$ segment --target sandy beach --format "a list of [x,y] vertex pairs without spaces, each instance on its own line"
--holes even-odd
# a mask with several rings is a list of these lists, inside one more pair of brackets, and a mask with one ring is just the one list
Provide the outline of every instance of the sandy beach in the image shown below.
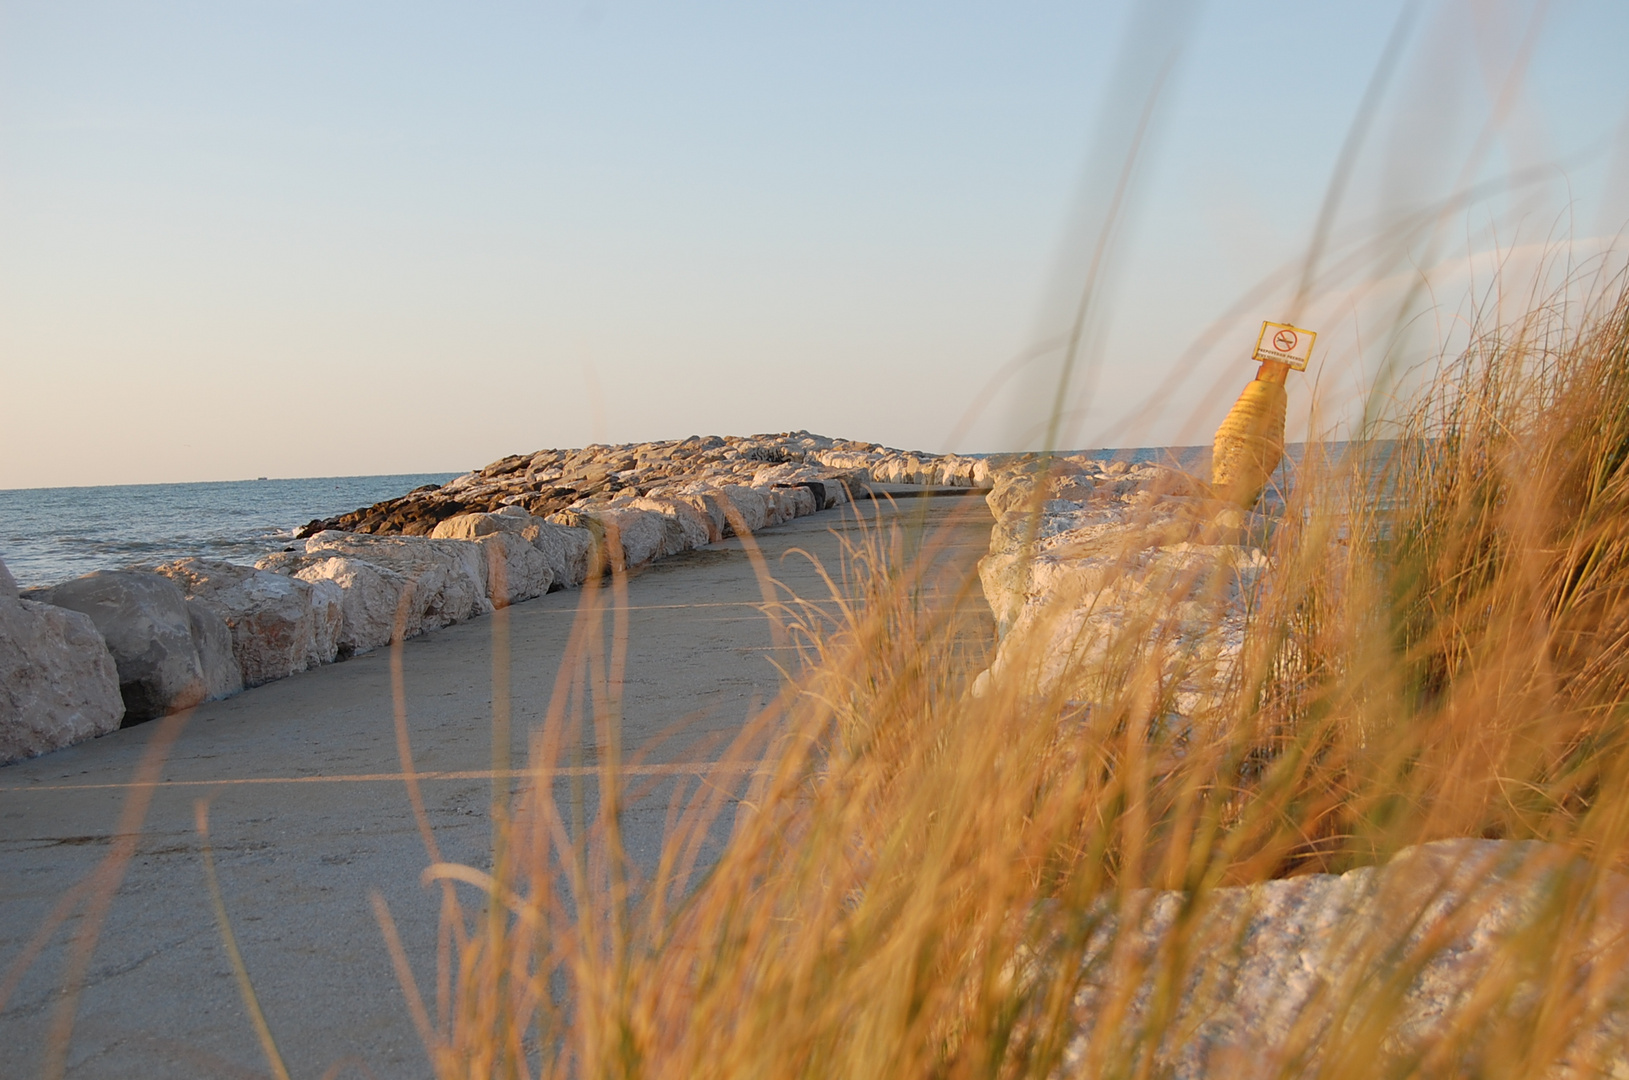
[[[315,669],[197,709],[168,754],[132,859],[88,968],[67,1064],[74,1077],[221,1077],[263,1075],[264,1060],[237,991],[205,888],[194,803],[206,799],[227,910],[270,1026],[294,1075],[420,1076],[427,1065],[369,904],[370,889],[387,899],[424,986],[432,986],[439,893],[419,884],[427,859],[400,775],[391,704],[389,649]],[[626,818],[633,859],[646,865],[658,846],[675,775],[740,785],[741,772],[711,773],[708,763],[758,702],[775,694],[789,650],[773,645],[759,584],[740,541],[732,539],[653,564],[628,582],[629,658],[625,684],[624,748],[648,783]],[[88,877],[112,848],[144,749],[164,728],[156,721],[1,769],[0,956],[12,963],[67,892]],[[488,616],[409,640],[403,654],[415,766],[423,772],[427,810],[445,859],[483,866],[489,844],[493,616]],[[570,589],[508,608],[512,663],[513,751],[518,764],[545,706],[581,593]],[[0,1076],[37,1075],[65,1000],[61,992],[81,914],[55,933],[0,1014]],[[796,520],[757,537],[774,575],[793,593],[812,600],[827,593],[800,547],[835,568],[842,535],[855,536],[853,506]],[[980,498],[934,498],[859,505],[920,528],[956,521],[946,569],[966,574],[986,548],[991,520]],[[556,793],[568,799],[573,777],[560,777]]]

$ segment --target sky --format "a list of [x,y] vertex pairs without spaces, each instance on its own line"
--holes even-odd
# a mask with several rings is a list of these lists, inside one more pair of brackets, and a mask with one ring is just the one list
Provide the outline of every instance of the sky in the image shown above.
[[[1063,385],[1063,446],[1203,443],[1245,380],[1259,322],[1294,317],[1321,334],[1314,367],[1290,387],[1300,432],[1342,423],[1385,364],[1449,348],[1490,281],[1613,265],[1629,210],[1629,6],[1618,0],[1347,0],[1105,0],[1101,2],[535,2],[0,2],[0,488],[464,470],[541,447],[800,429],[927,451],[989,452],[1038,445]],[[1315,286],[1297,307],[1293,287],[1360,105],[1385,54],[1396,58],[1351,158]],[[1076,361],[1062,380],[1068,338],[1085,294]],[[1421,214],[1427,222],[1388,246],[1374,241]],[[1387,335],[1410,296],[1408,331]]]

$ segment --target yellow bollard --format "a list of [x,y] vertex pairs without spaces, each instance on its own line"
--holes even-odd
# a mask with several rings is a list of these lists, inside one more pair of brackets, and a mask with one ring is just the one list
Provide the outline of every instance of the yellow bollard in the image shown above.
[[1216,432],[1213,449],[1211,485],[1217,496],[1247,509],[1255,505],[1283,456],[1287,405],[1286,377],[1290,367],[1283,363],[1268,361],[1261,364],[1255,379],[1247,385]]

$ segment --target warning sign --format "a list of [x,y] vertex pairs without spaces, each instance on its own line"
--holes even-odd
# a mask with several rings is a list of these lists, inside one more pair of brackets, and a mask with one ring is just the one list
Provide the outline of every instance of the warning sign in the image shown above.
[[1316,337],[1316,332],[1278,323],[1264,322],[1252,359],[1259,361],[1272,361],[1285,364],[1296,370],[1306,370]]

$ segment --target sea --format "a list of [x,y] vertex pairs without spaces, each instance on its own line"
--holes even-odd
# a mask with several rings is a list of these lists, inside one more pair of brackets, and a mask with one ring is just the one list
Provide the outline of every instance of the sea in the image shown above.
[[21,587],[52,585],[93,571],[153,564],[182,557],[205,557],[249,565],[265,555],[280,550],[292,540],[294,531],[313,519],[331,516],[400,495],[427,483],[444,483],[460,473],[424,474],[0,490],[0,558]]
[[[313,519],[332,516],[401,495],[426,483],[444,483],[461,473],[423,474],[0,490],[0,558],[22,587],[52,585],[99,569],[117,569],[187,557],[220,559],[246,565],[291,543],[294,531]],[[1087,451],[1095,456],[1138,462],[1157,461],[1190,468],[1207,447],[1149,447],[1130,449]]]

